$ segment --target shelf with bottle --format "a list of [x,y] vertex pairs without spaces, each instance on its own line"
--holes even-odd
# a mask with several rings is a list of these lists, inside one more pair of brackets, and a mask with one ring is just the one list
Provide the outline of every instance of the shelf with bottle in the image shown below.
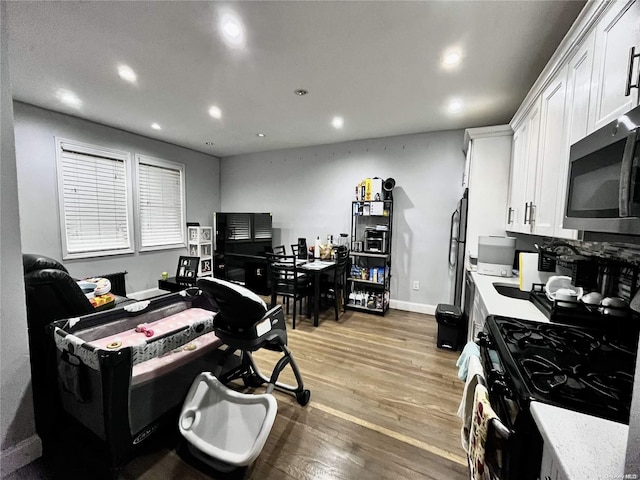
[[355,264],[351,266],[350,273],[347,279],[352,282],[364,283],[378,285],[384,285],[388,279],[388,268],[384,266],[370,266],[370,267],[355,265]]
[[382,314],[388,309],[389,303],[389,294],[388,290],[383,291],[385,292],[360,290],[353,288],[349,294],[346,307],[347,309],[367,311],[368,312]]

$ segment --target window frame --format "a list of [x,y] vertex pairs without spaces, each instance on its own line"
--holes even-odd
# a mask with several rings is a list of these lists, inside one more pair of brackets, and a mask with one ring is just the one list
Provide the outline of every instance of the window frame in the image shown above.
[[[184,164],[163,159],[143,154],[135,154],[135,194],[134,198],[136,223],[135,221],[136,243],[138,251],[142,252],[186,248],[187,244],[186,221],[186,168]],[[154,245],[143,245],[142,230],[142,211],[140,195],[141,194],[140,181],[141,181],[140,168],[141,163],[149,166],[178,171],[180,174],[180,194],[181,202],[179,226],[179,230],[181,234],[181,241]]]
[[[133,196],[133,186],[131,170],[131,153],[107,147],[77,141],[55,136],[57,190],[60,233],[62,249],[62,258],[65,260],[91,258],[135,253],[133,229],[134,223],[132,202]],[[125,178],[125,204],[127,227],[127,233],[126,246],[119,248],[87,249],[83,251],[70,251],[67,230],[64,190],[65,186],[64,165],[64,156],[67,152],[113,160],[123,162]]]

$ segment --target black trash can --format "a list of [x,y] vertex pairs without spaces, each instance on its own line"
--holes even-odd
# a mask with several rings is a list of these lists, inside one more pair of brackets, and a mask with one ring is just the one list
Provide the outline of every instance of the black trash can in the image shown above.
[[438,304],[436,310],[435,314],[438,325],[437,340],[437,347],[445,349],[458,350],[461,346],[461,334],[463,327],[463,317],[461,309],[455,305],[443,304]]

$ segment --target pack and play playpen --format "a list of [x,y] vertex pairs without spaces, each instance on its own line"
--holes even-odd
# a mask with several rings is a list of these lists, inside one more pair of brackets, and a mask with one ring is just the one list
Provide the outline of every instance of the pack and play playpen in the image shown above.
[[[115,309],[76,318],[55,321],[48,326],[48,334],[55,346],[58,391],[62,410],[104,442],[114,477],[129,459],[136,447],[152,436],[164,422],[176,422],[176,414],[197,374],[219,364],[223,351],[222,344],[213,331],[215,308],[196,288]],[[235,358],[231,358],[220,372],[220,380],[224,383],[231,378]]]

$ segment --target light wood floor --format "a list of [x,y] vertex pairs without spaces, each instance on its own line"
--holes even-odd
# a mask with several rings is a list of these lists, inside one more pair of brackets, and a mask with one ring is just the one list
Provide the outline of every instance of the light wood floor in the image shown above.
[[[383,317],[346,311],[336,323],[331,309],[321,316],[319,327],[314,328],[310,320],[303,318],[294,330],[289,330],[289,346],[301,370],[306,388],[311,390],[311,402],[305,407],[300,407],[293,396],[277,392],[278,414],[266,445],[255,463],[240,474],[240,478],[259,480],[278,479],[336,480],[359,479],[415,479],[462,480],[468,478],[466,462],[460,443],[460,419],[455,416],[464,385],[457,377],[455,362],[460,353],[436,349],[437,324],[433,316],[393,310]],[[122,475],[125,480],[151,480],[229,478],[209,472],[203,472],[185,460],[173,449],[168,447],[138,457],[128,463]],[[262,350],[254,354],[261,369],[268,374],[278,358],[275,353]],[[288,383],[295,383],[288,368],[280,377]]]

